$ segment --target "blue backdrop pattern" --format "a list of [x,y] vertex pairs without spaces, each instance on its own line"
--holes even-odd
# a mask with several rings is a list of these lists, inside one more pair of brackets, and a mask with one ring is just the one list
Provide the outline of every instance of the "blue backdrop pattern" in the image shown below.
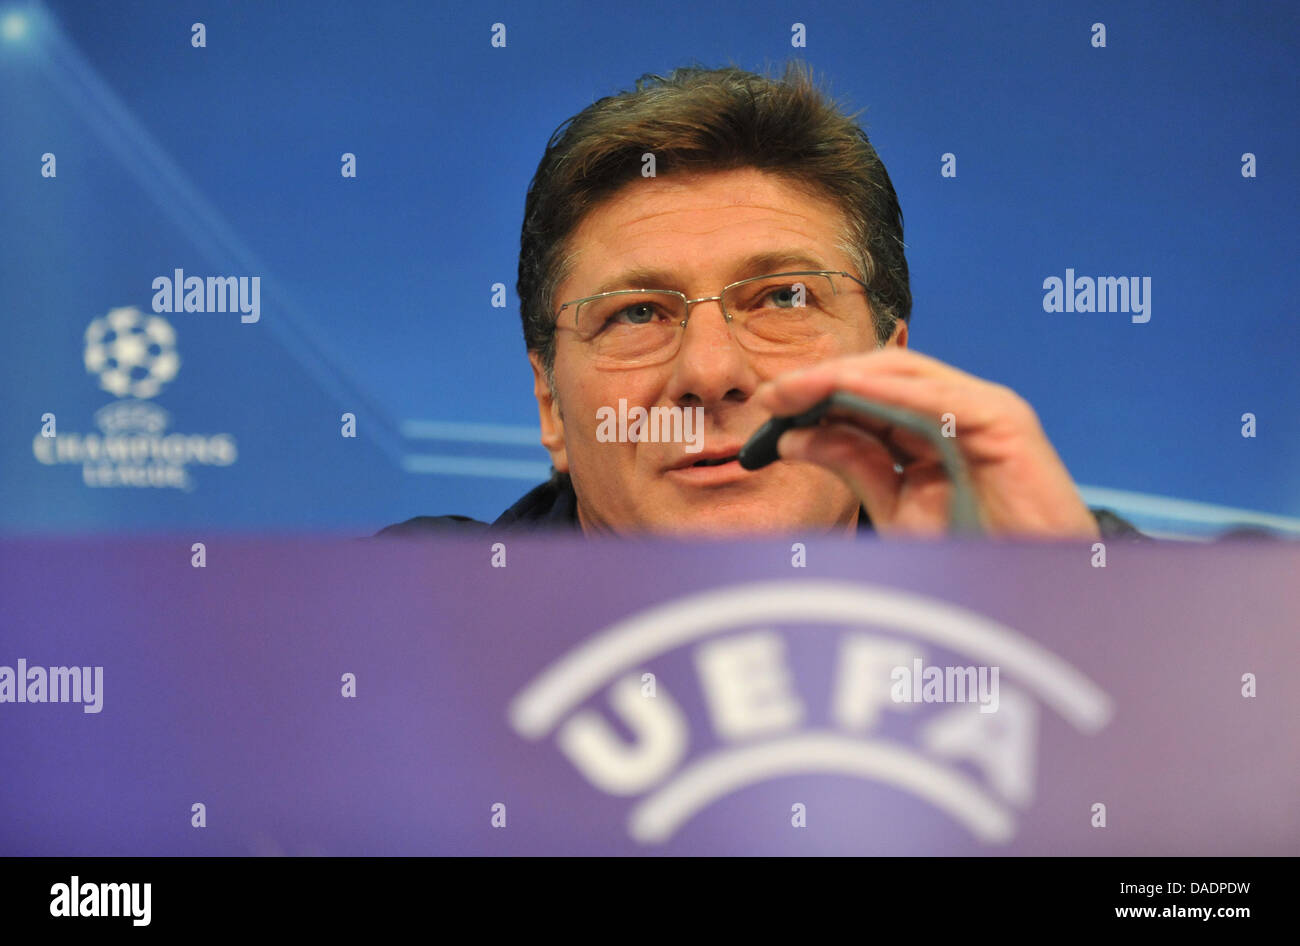
[[[1297,253],[1297,9],[1287,4],[782,3],[518,4],[232,2],[198,8],[162,1],[0,3],[0,298],[6,331],[0,386],[0,529],[8,533],[308,529],[362,533],[415,514],[463,513],[490,519],[546,473],[513,289],[524,191],[552,129],[592,100],[689,61],[761,69],[801,57],[829,80],[833,94],[863,117],[901,195],[915,299],[912,347],[1013,387],[1030,401],[1085,494],[1166,533],[1213,533],[1234,522],[1300,525],[1300,339],[1288,287]],[[85,364],[86,328],[118,306],[150,313],[152,279],[180,268],[191,274],[261,275],[261,320],[247,325],[232,313],[170,313],[179,365],[139,424],[233,446],[233,464],[189,462],[185,488],[88,485],[81,462],[54,463],[38,442],[42,415],[54,413],[63,442],[125,422]],[[1124,313],[1045,313],[1043,279],[1077,274],[1151,277],[1151,321],[1137,325]],[[339,437],[342,412],[357,415],[357,439]],[[490,305],[492,283],[509,286],[507,308]],[[340,176],[342,153],[357,155],[357,179]],[[807,48],[791,48],[792,23],[806,25]],[[206,24],[206,48],[191,46],[192,22]],[[945,152],[957,156],[957,177],[939,174]],[[1242,154],[1256,155],[1258,177],[1242,176]],[[506,24],[506,48],[490,45],[495,22]],[[1246,412],[1257,416],[1257,437],[1240,436]],[[45,153],[56,155],[57,177],[40,174]],[[1096,22],[1106,24],[1106,48],[1091,44]]]

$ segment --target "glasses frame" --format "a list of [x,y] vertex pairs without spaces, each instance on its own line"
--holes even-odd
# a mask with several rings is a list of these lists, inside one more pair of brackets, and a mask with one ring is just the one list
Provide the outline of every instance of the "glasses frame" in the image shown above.
[[608,291],[566,302],[559,307],[556,314],[556,322],[558,326],[561,313],[567,308],[575,307],[574,329],[577,328],[577,307],[596,300],[621,295],[630,295],[651,292],[656,292],[675,295],[683,301],[685,314],[680,324],[680,328],[685,328],[689,320],[693,306],[699,303],[709,301],[719,301],[725,321],[730,324],[733,320],[722,301],[727,292],[742,285],[779,277],[792,276],[844,276],[859,284],[868,294],[871,290],[867,283],[847,271],[824,271],[798,271],[771,273],[735,281],[723,287],[717,295],[689,299],[683,292],[677,290],[640,288]]

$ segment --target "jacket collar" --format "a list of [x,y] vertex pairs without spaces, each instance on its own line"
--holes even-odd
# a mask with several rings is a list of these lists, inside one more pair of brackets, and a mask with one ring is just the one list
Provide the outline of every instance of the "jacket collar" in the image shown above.
[[[576,496],[568,474],[554,473],[550,481],[532,489],[508,509],[493,523],[493,527],[513,527],[525,529],[579,529]],[[858,534],[875,532],[864,507],[859,507]]]

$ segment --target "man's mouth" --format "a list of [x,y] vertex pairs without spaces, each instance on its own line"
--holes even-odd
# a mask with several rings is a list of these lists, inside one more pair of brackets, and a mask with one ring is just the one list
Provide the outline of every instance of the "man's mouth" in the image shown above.
[[720,443],[699,455],[699,459],[693,459],[691,454],[679,455],[677,459],[667,468],[667,472],[682,471],[732,465],[729,469],[737,468],[741,444],[734,442]]
[[729,456],[702,460],[695,462],[692,466],[697,467],[718,466],[730,462],[738,460],[738,455],[734,454]]

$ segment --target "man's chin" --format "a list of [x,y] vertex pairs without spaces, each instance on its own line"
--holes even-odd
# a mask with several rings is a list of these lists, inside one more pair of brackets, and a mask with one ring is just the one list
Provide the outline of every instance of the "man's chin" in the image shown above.
[[659,535],[683,538],[722,539],[791,534],[806,536],[819,533],[850,534],[856,523],[858,504],[852,494],[831,476],[822,481],[790,475],[776,476],[790,471],[770,468],[735,482],[723,469],[715,476],[707,473],[682,483],[678,477],[622,490],[626,505],[611,494],[596,500],[602,508],[585,507],[579,492],[579,516],[586,531],[624,535]]

